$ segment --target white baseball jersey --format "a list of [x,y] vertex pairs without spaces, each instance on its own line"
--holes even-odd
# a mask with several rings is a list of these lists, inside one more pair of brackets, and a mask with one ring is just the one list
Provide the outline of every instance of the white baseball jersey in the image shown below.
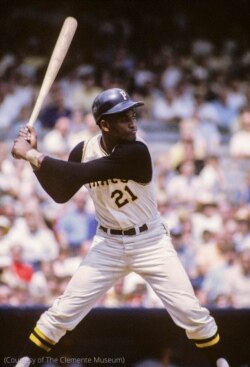
[[[132,227],[136,225],[140,226],[153,218],[159,216],[156,204],[154,189],[152,181],[147,184],[139,183],[132,180],[118,179],[108,179],[101,181],[96,181],[85,185],[90,194],[95,206],[97,220],[105,227],[117,229],[124,229]],[[100,145],[101,134],[95,136],[85,143],[84,145],[82,157],[82,162],[86,162],[107,156],[107,154]],[[136,139],[138,140],[143,142],[142,139]]]

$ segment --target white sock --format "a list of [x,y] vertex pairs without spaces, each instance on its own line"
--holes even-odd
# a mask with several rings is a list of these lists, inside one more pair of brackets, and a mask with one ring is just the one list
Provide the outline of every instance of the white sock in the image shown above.
[[26,357],[22,357],[21,360],[20,358],[17,364],[16,363],[16,367],[29,367],[31,363],[31,359],[30,358],[25,356]]
[[224,358],[219,358],[221,359],[218,359],[216,363],[217,365],[217,367],[230,367],[228,363]]

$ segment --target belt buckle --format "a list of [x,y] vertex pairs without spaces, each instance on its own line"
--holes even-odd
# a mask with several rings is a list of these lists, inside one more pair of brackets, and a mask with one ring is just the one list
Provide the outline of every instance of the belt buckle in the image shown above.
[[110,229],[110,234],[113,235],[122,235],[123,233],[123,231],[122,230]]
[[136,232],[135,228],[131,228],[122,232],[124,233],[122,234],[126,235],[131,236],[136,234]]

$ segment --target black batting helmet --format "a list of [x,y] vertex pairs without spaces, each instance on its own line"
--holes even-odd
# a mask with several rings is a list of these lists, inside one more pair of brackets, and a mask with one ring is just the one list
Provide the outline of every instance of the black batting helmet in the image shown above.
[[132,108],[138,107],[143,105],[144,103],[140,101],[133,101],[126,91],[122,89],[118,88],[111,88],[100,93],[95,99],[92,106],[92,112],[94,116],[96,123],[98,124],[103,116],[118,114]]

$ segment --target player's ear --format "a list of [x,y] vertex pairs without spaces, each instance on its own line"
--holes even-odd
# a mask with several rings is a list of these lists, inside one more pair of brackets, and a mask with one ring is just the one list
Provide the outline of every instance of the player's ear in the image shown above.
[[99,122],[99,125],[102,131],[107,132],[109,132],[110,129],[109,122],[103,119]]

